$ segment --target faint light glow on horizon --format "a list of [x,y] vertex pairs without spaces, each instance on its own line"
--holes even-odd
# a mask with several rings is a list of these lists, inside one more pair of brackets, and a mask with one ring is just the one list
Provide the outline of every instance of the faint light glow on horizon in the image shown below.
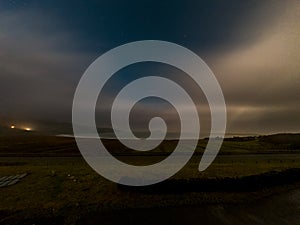
[[27,128],[29,127],[25,128],[26,131],[31,131],[31,128]]
[[13,125],[11,125],[10,128],[13,129],[16,127]]

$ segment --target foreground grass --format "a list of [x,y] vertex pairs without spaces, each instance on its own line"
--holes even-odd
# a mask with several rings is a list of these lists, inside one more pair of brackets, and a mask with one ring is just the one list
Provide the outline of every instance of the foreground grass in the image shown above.
[[[1,188],[0,193],[0,224],[74,224],[82,218],[89,218],[89,215],[102,211],[124,209],[173,207],[214,204],[230,204],[251,202],[274,193],[286,191],[286,187],[277,187],[256,192],[195,192],[175,193],[171,192],[157,193],[144,193],[132,191],[125,191],[119,188],[118,185],[105,179],[92,170],[81,157],[65,158],[60,157],[54,158],[40,157],[30,158],[5,158],[0,158],[0,176],[27,173],[30,174],[15,185]],[[201,173],[197,170],[200,157],[193,157],[189,164],[171,179],[205,178],[220,179],[226,177],[240,177],[258,174],[270,171],[282,171],[289,168],[300,168],[300,155],[276,154],[269,155],[239,155],[219,156],[213,164],[205,171]],[[134,157],[135,161],[141,164],[147,163],[154,160],[150,157]],[[133,159],[129,157],[122,157],[125,162]]]
[[[0,210],[46,209],[53,209],[54,211],[64,207],[74,206],[79,207],[85,205],[85,206],[94,204],[103,209],[110,208],[152,207],[172,205],[193,204],[204,202],[236,201],[236,197],[247,198],[246,194],[229,193],[225,194],[219,193],[196,193],[198,192],[179,194],[146,194],[132,192],[128,192],[120,190],[117,185],[105,179],[96,173],[80,158],[1,158],[0,169],[0,176],[28,173],[29,175],[22,180],[17,184],[12,186],[1,188],[0,197],[1,199]],[[197,170],[198,163],[200,158],[196,157],[181,171],[170,179],[210,178],[239,177],[263,173],[270,171],[279,171],[291,168],[300,168],[300,155],[249,155],[247,156],[219,156],[215,162],[205,171],[201,173]],[[145,157],[138,157],[138,160],[145,161]]]
[[[252,192],[228,192],[218,191],[210,192],[192,191],[179,193],[166,190],[162,193],[150,193],[124,190],[117,185],[100,176],[89,167],[82,158],[76,146],[74,139],[49,136],[40,136],[33,133],[28,133],[20,135],[0,135],[0,155],[6,157],[0,157],[0,176],[28,173],[28,175],[18,183],[12,186],[0,188],[0,224],[37,224],[36,221],[42,224],[74,224],[78,219],[88,217],[90,213],[107,210],[166,207],[193,205],[223,204],[245,203],[253,201],[277,192],[285,191],[287,187],[274,187]],[[198,172],[198,167],[202,153],[206,145],[206,140],[200,140],[195,155],[185,167],[170,179],[176,180],[199,179],[203,180],[207,179],[220,180],[226,178],[233,178],[238,179],[242,177],[261,174],[272,171],[282,171],[292,168],[300,168],[299,135],[275,135],[257,138],[235,138],[225,140],[218,156],[211,166],[203,172]],[[177,141],[168,141],[147,156],[125,156],[133,153],[122,148],[114,140],[105,140],[116,157],[125,162],[137,165],[147,165],[156,163],[169,155]],[[60,157],[17,157],[15,156],[60,156]],[[62,157],[61,156],[79,156],[77,157]],[[48,218],[47,222],[41,218]]]

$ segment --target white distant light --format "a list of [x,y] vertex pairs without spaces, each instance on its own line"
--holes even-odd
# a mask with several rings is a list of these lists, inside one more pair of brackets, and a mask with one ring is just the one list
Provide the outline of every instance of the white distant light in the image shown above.
[[11,125],[10,128],[13,129],[16,127],[13,125]]
[[31,131],[31,128],[25,128],[26,131]]

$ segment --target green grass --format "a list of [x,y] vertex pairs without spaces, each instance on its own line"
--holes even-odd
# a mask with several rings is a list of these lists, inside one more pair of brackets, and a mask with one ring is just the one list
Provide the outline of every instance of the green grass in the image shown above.
[[[0,135],[0,156],[81,156],[76,144],[75,139],[71,138],[48,136],[43,136],[37,133],[30,132],[28,133],[17,133],[13,135]],[[299,136],[300,135],[295,134],[283,135],[277,135],[257,137],[239,138],[231,138],[225,139],[220,150],[219,154],[229,155],[230,154],[249,154],[284,153],[300,153]],[[104,140],[105,146],[109,149],[111,153],[118,155],[131,155],[133,154],[140,155],[141,153],[126,148],[118,142],[114,140]],[[169,155],[174,149],[176,147],[177,141],[168,140],[163,142],[160,146],[143,154],[154,155]],[[199,141],[196,150],[196,154],[202,154],[208,141],[204,139]]]
[[[190,192],[182,194],[170,193],[161,194],[130,192],[122,190],[116,184],[105,179],[92,170],[81,157],[73,139],[69,138],[39,136],[30,133],[18,136],[0,136],[0,155],[5,156],[34,156],[43,155],[60,156],[76,154],[80,157],[0,157],[0,176],[28,173],[29,175],[15,185],[0,189],[0,212],[9,212],[9,214],[17,212],[26,212],[31,215],[43,215],[51,217],[68,215],[67,220],[74,221],[82,214],[87,214],[91,211],[111,209],[159,207],[186,205],[196,205],[208,203],[231,203],[249,201],[269,194],[274,191],[267,191],[248,193],[229,193],[215,192],[211,193],[195,192]],[[287,142],[275,143],[273,136],[271,140],[267,139],[255,138],[234,140],[230,139],[225,140],[218,156],[211,166],[203,172],[198,172],[198,167],[202,153],[206,145],[206,140],[201,140],[198,145],[196,153],[187,165],[171,179],[208,178],[212,179],[230,177],[236,178],[246,176],[259,174],[271,171],[281,171],[291,168],[300,168],[300,151],[296,148],[290,148]],[[171,152],[177,141],[168,141],[154,151],[154,156],[125,156],[121,154],[124,150],[115,142],[108,139],[107,143],[120,160],[138,165],[148,165],[161,160]]]
[[[188,204],[190,201],[203,201],[203,194],[199,193],[188,193],[183,196],[174,198],[174,194],[166,195],[154,195],[135,193],[129,193],[119,190],[116,184],[105,179],[96,173],[80,158],[1,158],[1,161],[4,166],[0,166],[0,176],[10,175],[24,173],[30,174],[19,183],[13,186],[1,188],[1,199],[0,210],[14,209],[43,208],[47,209],[52,208],[60,208],[68,206],[85,205],[97,204],[104,208],[112,208],[133,207],[137,206],[144,207],[154,206],[168,204]],[[300,155],[242,155],[238,156],[219,156],[215,162],[205,171],[200,173],[197,168],[200,157],[194,157],[188,165],[171,179],[207,178],[237,177],[263,173],[269,171],[279,171],[290,168],[300,168]],[[4,163],[16,161],[26,163],[14,166],[8,166]],[[145,161],[148,157],[133,157],[137,160]],[[192,200],[190,196],[194,196]],[[153,202],[153,198],[157,200]]]

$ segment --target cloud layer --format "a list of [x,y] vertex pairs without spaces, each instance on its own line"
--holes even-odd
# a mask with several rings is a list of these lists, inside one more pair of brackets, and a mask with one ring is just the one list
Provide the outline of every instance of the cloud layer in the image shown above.
[[[291,0],[286,2],[280,1],[255,1],[251,3],[240,3],[235,6],[234,1],[229,1],[225,9],[218,9],[218,5],[212,3],[206,7],[199,4],[181,6],[175,2],[173,7],[164,15],[162,11],[158,14],[161,24],[151,23],[151,14],[145,11],[145,18],[140,17],[145,7],[141,5],[137,6],[140,11],[134,11],[140,25],[125,11],[120,11],[123,6],[117,9],[119,16],[112,12],[109,16],[99,5],[99,13],[92,19],[99,18],[99,24],[93,23],[93,29],[88,29],[89,21],[78,21],[74,16],[74,23],[68,26],[69,17],[62,15],[58,16],[50,11],[36,7],[23,9],[2,9],[0,17],[0,117],[3,123],[14,121],[71,121],[71,110],[73,95],[77,84],[84,71],[93,60],[105,51],[122,43],[143,38],[162,39],[176,42],[184,45],[199,54],[212,69],[219,81],[224,93],[228,109],[228,132],[268,133],[273,132],[293,132],[300,131],[300,27],[300,2]],[[115,80],[117,86],[108,86],[105,95],[107,101],[98,106],[98,121],[107,126],[108,117],[103,114],[108,110],[105,104],[111,101],[115,87],[133,79],[137,70],[131,69]],[[172,71],[179,77],[178,82],[186,85],[192,94],[200,96],[197,103],[205,129],[209,129],[209,110],[201,92],[186,80],[184,75],[177,71]],[[145,115],[145,111],[149,112],[149,107],[159,109],[171,125],[177,121],[177,115],[171,107],[158,102],[139,107],[135,111],[136,118],[142,118],[138,115]],[[165,73],[164,69],[157,67],[150,72]],[[225,10],[236,12],[231,16]],[[168,30],[161,27],[168,24]],[[148,68],[139,73],[149,72]],[[97,47],[91,50],[90,45]],[[126,21],[121,23],[120,17]],[[223,34],[228,36],[216,37]],[[172,16],[173,11],[178,14]],[[95,29],[95,36],[91,33]],[[152,117],[148,112],[147,117]],[[86,36],[84,32],[90,32]],[[87,11],[85,18],[89,15]],[[211,22],[206,22],[205,18]],[[137,29],[134,33],[133,28]]]

